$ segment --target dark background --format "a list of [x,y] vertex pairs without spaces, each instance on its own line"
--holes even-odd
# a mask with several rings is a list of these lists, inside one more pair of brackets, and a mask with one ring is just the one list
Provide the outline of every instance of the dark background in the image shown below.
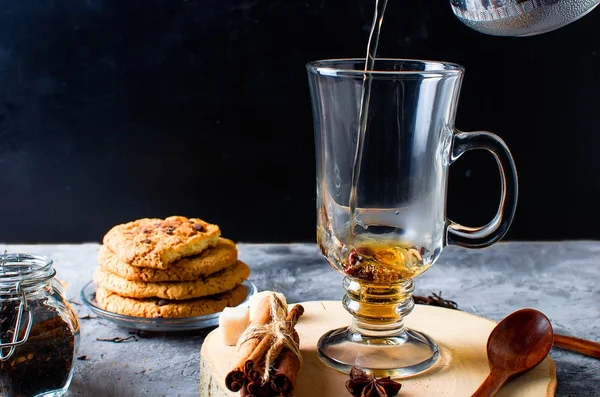
[[[315,217],[314,155],[312,117],[304,63],[322,58],[363,56],[373,11],[374,0],[142,0],[35,1],[3,0],[0,4],[0,242],[63,242],[98,241],[112,225],[142,217],[162,217],[174,214],[200,217],[220,225],[224,235],[239,241],[314,241]],[[467,69],[456,125],[462,130],[487,129],[503,137],[512,150],[520,175],[520,199],[516,217],[507,239],[599,239],[600,143],[600,11],[596,10],[578,22],[554,32],[530,38],[501,38],[481,35],[463,26],[453,15],[447,0],[390,0],[380,44],[380,56],[436,59],[462,63]],[[469,153],[451,167],[448,214],[457,221],[473,225],[484,223],[495,213],[499,188],[495,161],[487,154]]]

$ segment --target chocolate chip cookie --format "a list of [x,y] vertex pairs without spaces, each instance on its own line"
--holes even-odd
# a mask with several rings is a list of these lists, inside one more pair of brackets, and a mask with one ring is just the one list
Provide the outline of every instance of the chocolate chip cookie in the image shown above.
[[238,260],[234,265],[218,272],[195,281],[169,282],[152,282],[130,281],[99,267],[94,275],[94,280],[97,285],[124,297],[137,298],[158,298],[176,300],[181,300],[201,297],[225,292],[232,289],[240,284],[250,276],[250,268],[244,263]]
[[239,305],[246,297],[247,291],[245,287],[240,285],[229,291],[216,295],[200,298],[185,300],[170,300],[146,298],[147,299],[137,299],[124,297],[99,286],[96,292],[96,301],[99,307],[110,312],[137,317],[160,318],[178,318],[205,315],[220,312],[226,307],[231,307]]
[[105,245],[101,246],[97,258],[101,268],[107,271],[115,274],[127,280],[134,281],[150,282],[173,281],[192,281],[217,272],[236,263],[237,259],[237,248],[233,241],[223,238],[219,238],[215,246],[207,248],[198,255],[183,258],[175,262],[167,269],[148,268],[133,266],[119,260],[119,258]]
[[216,244],[220,235],[219,227],[196,218],[188,218],[181,216],[172,216],[163,220],[146,218],[115,226],[103,238],[104,245],[114,253],[120,262],[126,263],[132,266],[165,269],[175,262],[183,257],[197,255],[207,248]]

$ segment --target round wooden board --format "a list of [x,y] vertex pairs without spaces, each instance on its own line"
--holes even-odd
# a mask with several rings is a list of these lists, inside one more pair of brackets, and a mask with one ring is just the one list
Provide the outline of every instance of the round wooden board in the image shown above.
[[[489,334],[497,323],[462,311],[422,305],[416,305],[415,309],[406,319],[407,326],[427,333],[437,341],[441,349],[441,358],[434,369],[414,378],[400,380],[403,386],[398,396],[414,397],[421,396],[471,396],[489,373],[486,351],[486,345]],[[295,397],[331,397],[350,396],[344,385],[349,376],[333,370],[321,363],[316,352],[316,344],[321,335],[331,329],[348,325],[352,318],[343,308],[340,301],[301,302],[306,311],[297,325],[304,362],[299,374]],[[200,369],[200,397],[234,397],[240,395],[226,389],[224,379],[236,358],[236,349],[223,344],[218,327],[207,336],[201,350]],[[553,361],[548,356],[540,365],[528,373],[509,382],[499,393],[498,397],[539,397],[554,396],[556,388],[556,369]]]

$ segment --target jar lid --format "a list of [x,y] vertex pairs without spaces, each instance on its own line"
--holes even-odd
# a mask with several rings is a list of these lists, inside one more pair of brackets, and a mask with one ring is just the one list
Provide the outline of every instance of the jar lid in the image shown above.
[[45,281],[55,276],[55,271],[52,267],[53,261],[48,257],[40,255],[19,253],[9,254],[5,251],[0,257],[0,295],[7,289],[14,289],[16,283],[21,282],[23,287]]

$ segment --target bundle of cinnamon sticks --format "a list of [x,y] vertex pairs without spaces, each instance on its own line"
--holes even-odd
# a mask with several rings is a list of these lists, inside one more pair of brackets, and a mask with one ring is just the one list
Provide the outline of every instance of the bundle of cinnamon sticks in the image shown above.
[[297,375],[300,368],[299,337],[294,328],[304,309],[301,305],[296,305],[287,313],[287,308],[277,307],[283,304],[273,295],[268,295],[261,300],[251,321],[246,331],[240,338],[238,345],[238,359],[232,370],[227,374],[225,381],[226,387],[233,392],[240,392],[241,397],[268,397],[272,396],[289,397],[293,396]]

